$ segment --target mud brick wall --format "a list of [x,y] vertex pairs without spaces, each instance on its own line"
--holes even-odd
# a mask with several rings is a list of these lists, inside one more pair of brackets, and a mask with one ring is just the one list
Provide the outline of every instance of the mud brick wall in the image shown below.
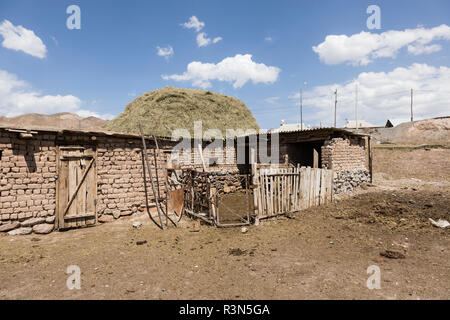
[[[208,171],[218,171],[223,170],[228,171],[232,170],[238,172],[236,152],[235,141],[227,144],[225,140],[219,147],[216,142],[215,147],[212,147],[210,142],[202,142],[202,153],[205,164],[208,168]],[[184,168],[192,167],[200,170],[202,167],[200,152],[196,143],[191,143],[191,149],[180,152],[174,153],[171,160]]]
[[363,170],[368,170],[368,157],[366,147],[363,139],[353,139],[333,138],[333,139],[326,141],[324,145],[321,149],[322,163],[323,168],[333,169],[335,172],[344,171],[350,171],[358,169]]
[[[21,138],[19,133],[0,129],[0,232],[7,232],[11,235],[38,233],[42,234],[49,233],[55,229],[56,211],[56,200],[57,152],[58,146],[80,146],[97,150],[97,210],[99,221],[106,218],[112,219],[129,215],[145,208],[145,196],[143,174],[142,141],[138,138],[127,138],[112,136],[94,136],[90,134],[61,133],[46,131],[35,133],[28,139]],[[160,152],[157,159],[159,169],[160,190],[163,197],[165,190],[165,171],[168,153],[176,143],[166,140],[159,140]],[[149,155],[151,166],[155,165],[151,152],[155,152],[155,146],[153,140],[147,140]],[[148,173],[147,176],[147,187],[150,204],[154,199]],[[156,177],[156,172],[153,168],[152,173]]]
[[56,194],[55,189],[56,161],[55,134],[34,135],[32,139],[23,139],[19,137],[19,133],[0,130],[0,151],[1,155],[0,164],[0,231],[12,234],[48,233],[53,230],[55,218],[55,212]]
[[[109,215],[117,219],[122,216],[127,216],[145,208],[145,201],[144,178],[142,158],[142,143],[136,139],[99,138],[97,151],[98,161],[98,197],[97,208],[99,217],[103,215]],[[172,144],[159,142],[160,152],[157,157],[158,169],[160,185],[161,195],[165,194],[165,169],[167,165],[167,154],[163,151],[171,148]],[[150,153],[155,152],[155,145],[151,142],[147,142],[150,165],[154,167],[154,156]],[[146,171],[147,185],[148,196],[151,203],[154,198],[148,173]],[[156,178],[156,171],[152,170],[153,177]]]
[[326,142],[322,148],[322,165],[324,168],[333,169],[335,174],[334,181],[334,190],[336,194],[340,193],[351,192],[357,187],[370,182],[370,177],[368,159],[368,151],[366,147],[366,140],[362,138],[345,139],[341,138],[334,138]]

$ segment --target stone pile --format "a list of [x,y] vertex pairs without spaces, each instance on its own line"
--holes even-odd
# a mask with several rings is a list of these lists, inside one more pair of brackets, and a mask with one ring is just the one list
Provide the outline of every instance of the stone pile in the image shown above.
[[366,170],[356,169],[358,170],[346,171],[341,171],[337,172],[337,175],[334,180],[334,192],[337,194],[342,193],[349,192],[353,191],[356,187],[370,183],[370,173]]

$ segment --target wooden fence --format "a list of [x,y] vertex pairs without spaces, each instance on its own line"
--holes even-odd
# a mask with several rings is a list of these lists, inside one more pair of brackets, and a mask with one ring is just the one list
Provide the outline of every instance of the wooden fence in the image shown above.
[[276,167],[266,168],[255,165],[253,169],[254,199],[255,212],[258,218],[261,219],[298,211],[330,202],[333,200],[333,171],[326,169],[303,167],[280,168]]

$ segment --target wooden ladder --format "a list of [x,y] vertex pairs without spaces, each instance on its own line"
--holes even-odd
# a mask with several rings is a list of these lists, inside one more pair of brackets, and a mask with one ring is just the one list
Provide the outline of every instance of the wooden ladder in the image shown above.
[[[153,154],[154,164],[153,168],[150,163],[149,156],[149,152],[148,152],[141,121],[139,121],[139,127],[142,141],[143,145],[143,170],[144,186],[146,202],[146,209],[149,216],[152,221],[162,230],[168,227],[169,220],[174,226],[178,225],[168,216],[168,197],[167,195],[168,191],[167,180],[166,183],[166,196],[164,199],[161,195],[160,185],[159,178],[159,173],[158,170],[162,169],[158,167],[158,156],[160,153],[158,142],[154,133],[152,136],[155,143],[156,148],[156,152],[150,152],[151,156]],[[149,205],[147,187],[146,171],[148,171],[152,189],[152,191],[158,213],[159,223],[153,218],[150,212]],[[152,168],[155,172],[155,178],[153,177],[152,172]],[[166,220],[164,225],[163,219],[163,215],[166,219]],[[163,202],[165,202],[165,206],[163,206]]]

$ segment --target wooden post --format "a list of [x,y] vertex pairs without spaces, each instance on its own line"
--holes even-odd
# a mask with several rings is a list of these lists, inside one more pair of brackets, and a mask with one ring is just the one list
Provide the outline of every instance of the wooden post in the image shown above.
[[313,168],[318,168],[319,166],[319,156],[318,152],[316,148],[313,148]]
[[198,145],[198,149],[200,154],[201,162],[202,160],[203,171],[205,172],[207,171],[203,156],[202,146],[200,142]]
[[255,219],[255,226],[259,225],[260,221],[259,220],[261,213],[261,209],[259,206],[258,202],[258,198],[260,194],[261,186],[259,182],[259,174],[257,169],[256,156],[256,152],[254,148],[251,148],[250,153],[251,151],[250,157],[252,169],[252,185],[256,186],[256,187],[253,191],[253,200],[255,211],[256,216]]

